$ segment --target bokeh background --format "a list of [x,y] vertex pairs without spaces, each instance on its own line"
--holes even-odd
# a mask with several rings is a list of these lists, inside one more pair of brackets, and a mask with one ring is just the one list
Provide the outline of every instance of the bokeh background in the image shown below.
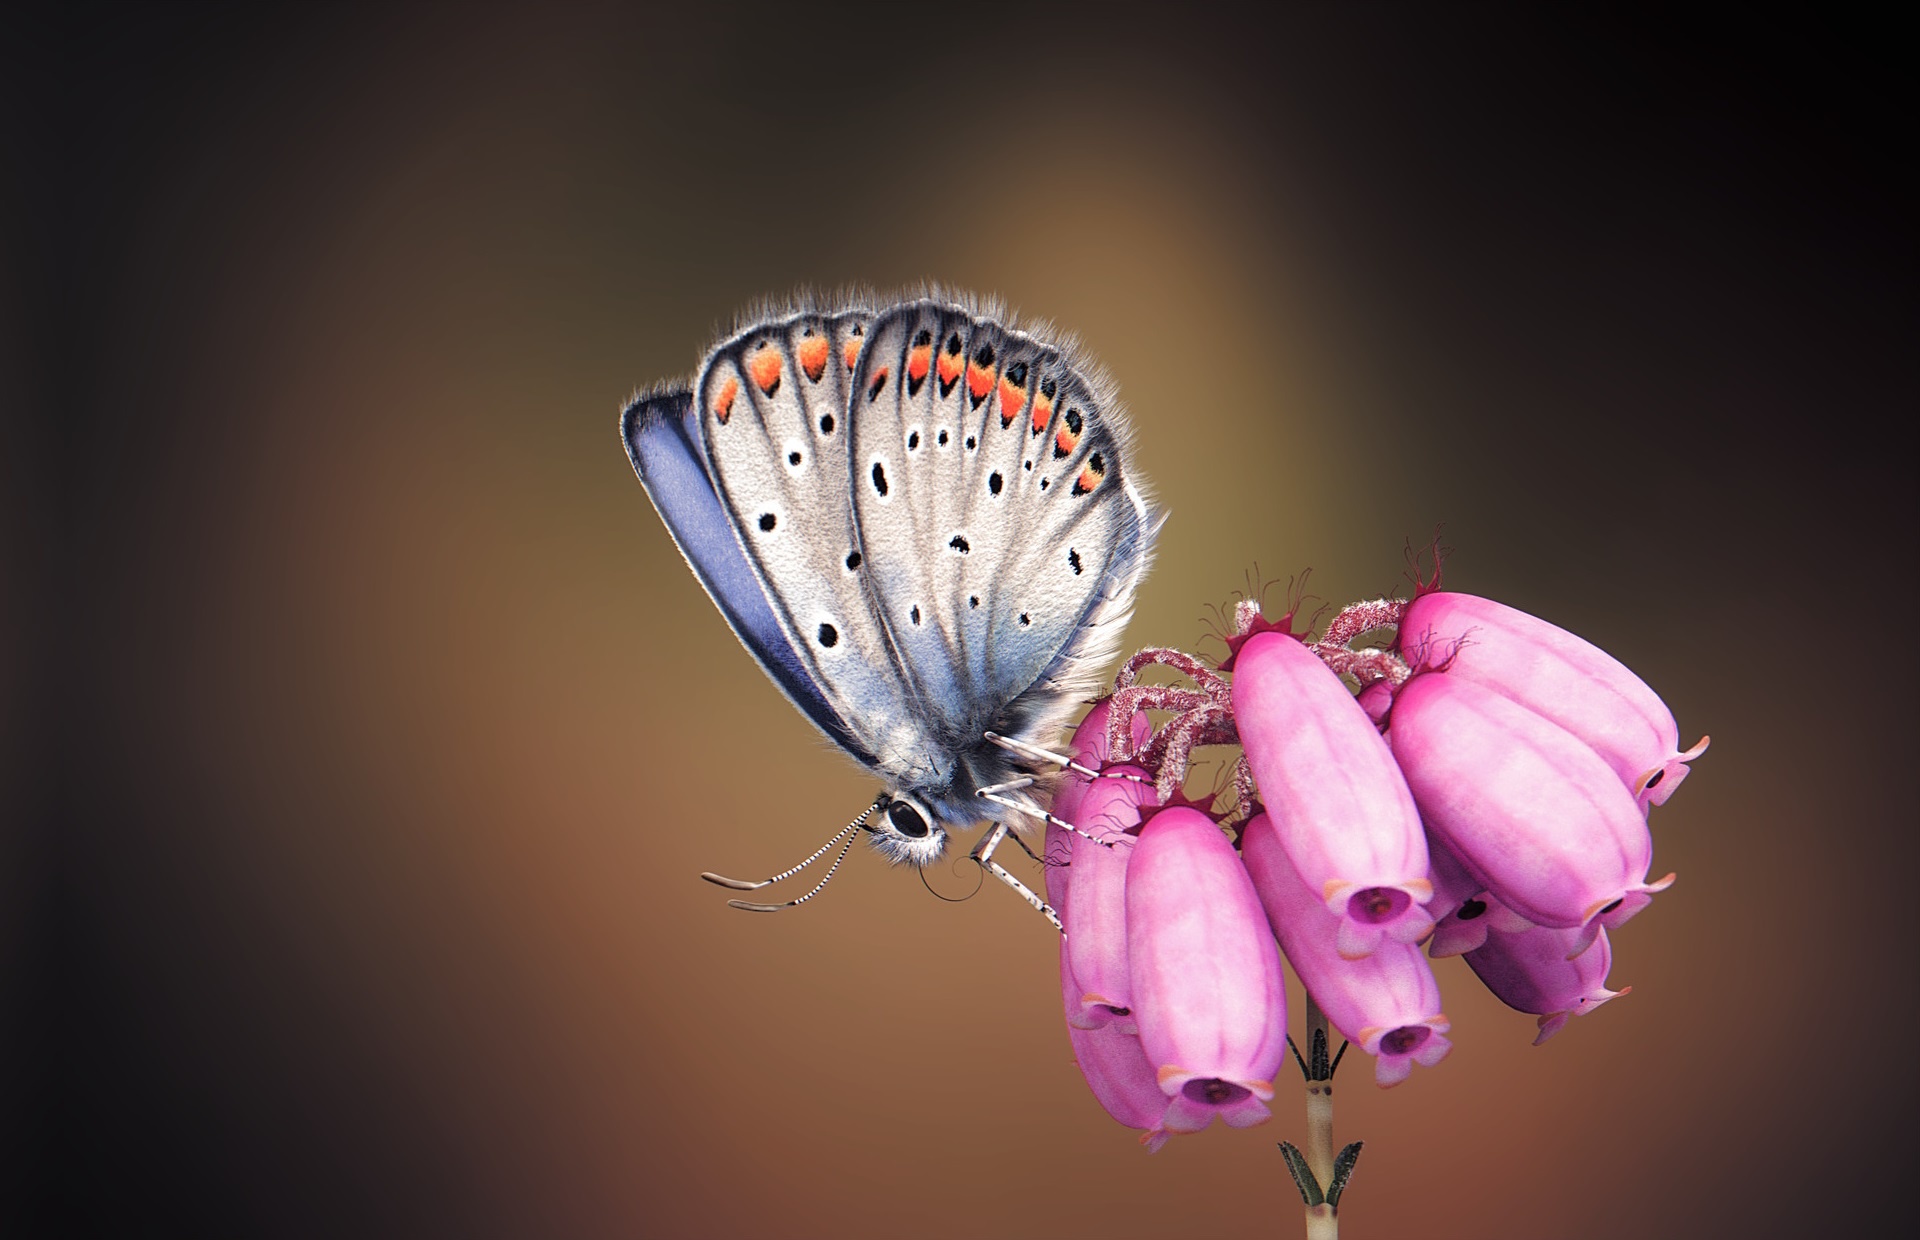
[[[1916,415],[1912,152],[1892,29],[1848,19],[1421,8],[871,10],[680,6],[24,9],[10,29],[8,386],[26,412],[7,460],[12,831],[7,850],[12,1113],[26,1120],[11,1204],[90,1233],[297,1236],[1298,1235],[1298,1202],[1273,1144],[1303,1131],[1290,1087],[1266,1129],[1209,1132],[1149,1157],[1099,1111],[1069,1061],[1047,930],[1002,890],[950,904],[861,851],[822,900],[776,920],[733,913],[696,872],[763,873],[795,861],[867,802],[874,782],[828,749],[755,669],[683,566],[620,451],[615,416],[633,387],[689,373],[714,332],[753,297],[812,286],[950,281],[1071,327],[1117,375],[1169,525],[1128,641],[1192,646],[1251,572],[1339,603],[1402,586],[1403,548],[1444,525],[1449,583],[1548,616],[1622,656],[1714,747],[1656,823],[1656,867],[1681,881],[1617,938],[1614,978],[1635,992],[1546,1044],[1445,961],[1455,1055],[1390,1093],[1343,1073],[1337,1136],[1368,1143],[1343,1214],[1351,1236],[1842,1235],[1903,1203],[1914,1099],[1914,467],[1893,432]],[[959,866],[930,877],[950,897],[975,886]]]

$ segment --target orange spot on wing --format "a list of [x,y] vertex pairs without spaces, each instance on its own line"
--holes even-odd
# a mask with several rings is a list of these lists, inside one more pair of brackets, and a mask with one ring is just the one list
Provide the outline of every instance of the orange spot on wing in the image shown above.
[[924,380],[930,368],[932,355],[931,344],[916,346],[909,351],[907,366],[907,374],[910,379],[916,382]]
[[728,421],[733,403],[738,394],[739,384],[734,378],[729,377],[722,384],[712,407],[716,418],[723,426]]
[[967,366],[968,390],[976,406],[991,390],[994,378],[993,371],[989,368],[970,361]]
[[754,383],[767,395],[771,395],[779,384],[782,361],[778,350],[769,344],[756,352],[748,359],[748,372]]
[[1104,468],[1096,461],[1089,461],[1077,478],[1073,487],[1073,494],[1080,495],[1091,493],[1101,484],[1104,476]]
[[1032,413],[1032,433],[1036,436],[1044,432],[1051,419],[1053,404],[1052,399],[1043,394],[1034,398]]
[[797,352],[800,363],[809,381],[818,382],[823,374],[830,348],[829,343],[825,336],[817,335],[804,338],[799,345]]
[[943,385],[949,385],[961,374],[962,366],[960,358],[956,355],[948,353],[942,353],[938,360],[937,366],[939,378]]
[[1010,425],[1020,414],[1026,403],[1027,397],[1025,390],[1013,384],[1003,377],[1000,384],[1000,398],[1001,418],[1003,427]]
[[847,369],[851,371],[855,368],[861,347],[861,340],[857,337],[852,337],[847,340],[844,347],[844,362]]
[[1064,424],[1057,434],[1055,440],[1056,454],[1062,456],[1071,452],[1078,442],[1079,435]]

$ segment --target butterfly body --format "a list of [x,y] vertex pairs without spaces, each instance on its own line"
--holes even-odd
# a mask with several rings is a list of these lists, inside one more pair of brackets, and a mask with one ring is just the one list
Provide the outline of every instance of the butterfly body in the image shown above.
[[622,436],[635,470],[680,549],[743,643],[792,702],[842,749],[887,782],[887,812],[871,839],[890,859],[925,864],[943,854],[949,830],[1009,813],[975,794],[1037,773],[1029,760],[985,740],[988,732],[1031,742],[1050,740],[1092,688],[1116,644],[1157,528],[1131,467],[1121,414],[1105,380],[1072,346],[1007,326],[978,309],[931,297],[878,306],[805,307],[764,317],[710,350],[690,390],[667,389],[634,400],[622,415]]

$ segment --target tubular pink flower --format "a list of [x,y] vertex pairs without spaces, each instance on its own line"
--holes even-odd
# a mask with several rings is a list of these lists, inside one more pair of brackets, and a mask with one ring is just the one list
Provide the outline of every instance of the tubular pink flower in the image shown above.
[[[1107,729],[1113,698],[1109,696],[1095,703],[1076,728],[1070,741],[1071,755],[1082,764],[1097,770],[1105,767],[1111,758],[1107,740]],[[1080,800],[1097,781],[1068,770],[1061,777],[1053,796],[1050,812],[1068,821],[1074,821],[1080,805]],[[1151,734],[1151,725],[1143,713],[1136,712],[1132,724],[1136,747],[1144,745]]]
[[1063,938],[1060,959],[1064,1006],[1069,1015],[1068,1032],[1074,1058],[1096,1099],[1112,1118],[1124,1126],[1142,1131],[1141,1143],[1152,1153],[1164,1145],[1170,1136],[1160,1124],[1167,1100],[1161,1092],[1153,1065],[1148,1060],[1137,1037],[1121,1032],[1115,1023],[1091,1030],[1071,1024],[1082,990],[1072,975]]
[[1514,934],[1531,928],[1531,924],[1495,899],[1445,844],[1429,836],[1428,843],[1436,894],[1428,909],[1436,918],[1435,930],[1427,945],[1429,955],[1436,958],[1458,955],[1482,946],[1492,929]]
[[1417,597],[1405,608],[1396,644],[1405,659],[1474,681],[1547,718],[1594,748],[1634,794],[1641,806],[1664,804],[1688,774],[1688,763],[1707,749],[1709,737],[1683,753],[1674,716],[1662,700],[1623,664],[1584,639],[1512,607],[1467,594],[1437,590]]
[[1449,1022],[1441,1010],[1439,987],[1418,946],[1389,941],[1381,943],[1372,954],[1359,960],[1345,959],[1335,948],[1337,920],[1295,869],[1268,814],[1258,814],[1247,823],[1242,836],[1242,854],[1274,932],[1303,983],[1341,1035],[1376,1058],[1376,1082],[1386,1088],[1405,1081],[1415,1063],[1433,1067],[1450,1053]]
[[1495,933],[1488,936],[1484,945],[1466,954],[1465,960],[1491,992],[1512,1008],[1538,1016],[1539,1033],[1533,1044],[1540,1045],[1563,1027],[1571,1016],[1586,1014],[1612,999],[1631,992],[1631,986],[1613,992],[1604,985],[1612,964],[1609,939],[1603,930],[1591,944],[1581,947],[1581,931],[1538,927],[1517,934]]
[[1389,681],[1376,681],[1362,689],[1356,696],[1356,701],[1371,720],[1379,727],[1385,727],[1391,708],[1393,687]]
[[1429,672],[1410,679],[1397,694],[1388,736],[1426,825],[1503,904],[1535,925],[1585,929],[1589,940],[1599,925],[1618,926],[1640,910],[1674,878],[1646,883],[1653,843],[1643,814],[1631,794],[1590,747],[1545,718],[1472,681],[1442,672]]
[[1126,905],[1134,1010],[1141,1045],[1167,1098],[1163,1126],[1173,1133],[1200,1131],[1217,1115],[1233,1127],[1247,1127],[1267,1120],[1273,1078],[1286,1056],[1286,997],[1278,952],[1247,871],[1216,823],[1197,810],[1176,806],[1156,812],[1144,825],[1129,865]]
[[1069,1012],[1069,1024],[1088,1029],[1116,1021],[1125,1034],[1138,1032],[1131,1013],[1133,1002],[1129,966],[1126,893],[1129,865],[1136,841],[1124,832],[1139,825],[1142,805],[1153,805],[1153,787],[1143,770],[1128,765],[1102,769],[1141,776],[1141,782],[1117,778],[1095,780],[1082,797],[1073,824],[1095,838],[1072,837],[1065,939],[1074,978],[1082,988],[1078,1013]]
[[1237,651],[1232,686],[1234,719],[1263,803],[1295,868],[1336,917],[1339,951],[1350,958],[1368,954],[1385,938],[1410,945],[1424,938],[1434,923],[1423,907],[1432,897],[1426,843],[1414,801],[1385,739],[1342,681],[1309,649],[1285,633],[1267,632],[1250,637]]
[[[1101,771],[1135,775],[1140,779],[1091,778],[1068,772],[1054,798],[1053,814],[1096,838],[1115,841],[1109,847],[1050,826],[1050,842],[1057,838],[1070,864],[1064,870],[1064,886],[1070,894],[1055,902],[1054,868],[1049,869],[1050,899],[1061,912],[1067,928],[1065,940],[1072,973],[1083,991],[1067,1011],[1069,1024],[1086,1030],[1117,1022],[1122,1033],[1137,1032],[1132,1016],[1125,915],[1125,880],[1134,840],[1124,832],[1139,825],[1141,805],[1153,804],[1153,787],[1140,767],[1109,765],[1107,739],[1110,698],[1096,704],[1076,730],[1072,743],[1076,759]],[[1137,714],[1133,720],[1136,743],[1144,743],[1150,729],[1144,714]],[[1073,908],[1070,920],[1061,905]]]

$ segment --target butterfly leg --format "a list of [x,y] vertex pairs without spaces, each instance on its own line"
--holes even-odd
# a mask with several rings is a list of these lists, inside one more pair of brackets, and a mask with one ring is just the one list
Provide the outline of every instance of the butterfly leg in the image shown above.
[[1105,838],[1094,835],[1071,823],[1059,818],[1029,802],[1015,800],[998,794],[1028,787],[1035,781],[1030,777],[1023,777],[1013,781],[978,789],[976,795],[999,805],[1038,819],[1107,848],[1113,848],[1117,841],[1112,838]]
[[982,734],[984,739],[997,746],[1032,760],[1041,761],[1056,765],[1091,778],[1118,778],[1140,783],[1148,782],[1140,776],[1124,772],[1105,772],[1094,770],[1069,757],[1017,739],[1003,736],[990,730]]
[[993,858],[993,853],[1011,831],[1007,823],[996,823],[988,833],[972,851],[972,858],[1008,886],[1048,920],[1059,931],[1064,934],[1064,927],[1056,911],[1039,896]]

